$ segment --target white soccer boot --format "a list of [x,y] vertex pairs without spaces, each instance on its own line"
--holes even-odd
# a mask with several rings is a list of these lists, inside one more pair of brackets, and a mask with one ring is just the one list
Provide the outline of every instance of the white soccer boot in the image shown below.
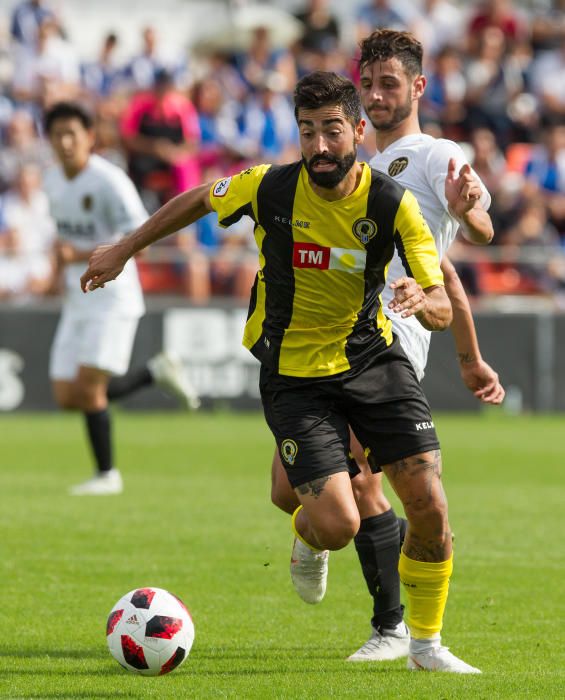
[[317,551],[311,549],[296,536],[291,555],[290,570],[291,578],[296,591],[303,601],[310,604],[317,604],[322,600],[326,592],[329,550]]
[[410,635],[407,627],[403,621],[393,629],[378,629],[372,628],[372,634],[365,644],[358,649],[355,653],[348,657],[347,661],[357,662],[380,661],[388,661],[397,659],[408,656],[410,640]]
[[433,647],[421,653],[416,653],[410,652],[408,657],[407,666],[408,670],[421,671],[430,671],[454,673],[465,674],[481,674],[480,670],[466,663],[451,653],[447,647],[440,646]]
[[175,357],[167,353],[161,352],[149,360],[147,364],[149,370],[156,384],[166,392],[171,394],[180,400],[184,408],[189,409],[196,410],[200,407],[201,403],[200,399],[195,389],[190,382],[181,362]]
[[70,495],[110,495],[123,493],[123,481],[120,473],[118,469],[113,469],[107,472],[103,472],[96,474],[93,478],[70,489]]

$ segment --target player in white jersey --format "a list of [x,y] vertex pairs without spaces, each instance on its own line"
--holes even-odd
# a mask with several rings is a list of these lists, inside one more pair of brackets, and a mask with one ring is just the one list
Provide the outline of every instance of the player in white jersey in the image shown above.
[[59,164],[47,172],[44,185],[49,199],[50,212],[56,223],[58,234],[56,249],[58,272],[63,276],[65,295],[62,312],[51,350],[50,373],[55,399],[62,408],[81,411],[85,416],[88,438],[96,463],[96,476],[70,490],[75,495],[100,495],[122,492],[122,477],[113,464],[111,429],[108,400],[123,397],[154,382],[178,396],[187,406],[197,407],[198,400],[177,362],[160,352],[146,367],[127,374],[138,322],[145,309],[135,261],[130,261],[119,281],[98,295],[83,295],[80,290],[80,275],[85,261],[98,245],[113,242],[139,225],[148,217],[132,182],[122,170],[91,152],[95,140],[91,115],[76,103],[62,102],[54,105],[45,115],[45,129]]
[[[434,236],[442,264],[446,288],[454,310],[452,326],[463,382],[484,403],[499,404],[505,396],[497,374],[481,357],[469,303],[457,273],[445,254],[460,227],[467,239],[477,244],[488,244],[494,234],[488,211],[490,196],[467,162],[461,148],[452,141],[437,139],[421,133],[418,118],[418,102],[427,84],[422,72],[422,47],[409,33],[379,29],[361,43],[361,99],[366,112],[376,130],[377,152],[370,165],[388,174],[414,193]],[[398,573],[399,546],[404,538],[405,521],[397,518],[382,489],[382,474],[371,474],[360,446],[352,435],[352,451],[357,464],[352,463],[352,484],[361,517],[361,526],[355,542],[363,573],[374,602],[371,638],[348,659],[352,661],[373,661],[390,660],[410,654],[409,667],[466,672],[466,665],[440,645],[439,630],[434,641],[410,641],[400,602],[400,583]],[[395,331],[420,380],[424,377],[431,335],[411,318],[405,318],[391,311],[393,292],[390,284],[406,273],[396,252],[387,272],[387,283],[382,294],[383,307],[391,319]],[[314,557],[296,541],[291,560],[291,571],[296,590],[308,602],[318,602],[324,596],[327,573],[327,557]],[[291,514],[297,505],[279,457],[276,453],[273,462],[272,501],[282,509]]]

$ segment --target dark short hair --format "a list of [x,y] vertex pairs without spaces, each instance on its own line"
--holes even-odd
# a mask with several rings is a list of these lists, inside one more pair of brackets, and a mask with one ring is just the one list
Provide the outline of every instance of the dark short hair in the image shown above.
[[298,121],[298,109],[316,109],[327,106],[342,106],[345,116],[356,126],[362,118],[361,104],[358,92],[354,84],[348,79],[333,72],[317,71],[305,76],[297,83],[294,92],[295,117]]
[[59,119],[78,119],[86,130],[93,128],[94,120],[90,112],[82,105],[76,102],[63,101],[54,104],[51,108],[48,109],[44,116],[44,128],[46,133],[49,134],[55,121]]
[[409,32],[386,29],[378,29],[359,43],[361,54],[359,61],[361,70],[377,61],[383,62],[395,58],[401,62],[407,74],[411,76],[421,75],[422,71],[423,51],[422,44]]

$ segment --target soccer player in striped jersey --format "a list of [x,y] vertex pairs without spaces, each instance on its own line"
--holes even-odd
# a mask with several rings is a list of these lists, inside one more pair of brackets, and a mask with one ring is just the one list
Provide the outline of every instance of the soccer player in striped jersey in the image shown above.
[[[98,247],[81,279],[82,291],[96,290],[117,277],[133,254],[215,209],[221,224],[227,227],[246,214],[254,220],[260,267],[252,293],[243,344],[261,361],[260,389],[266,419],[274,435],[290,482],[300,503],[292,519],[296,540],[316,558],[347,545],[359,530],[360,518],[349,475],[349,424],[366,450],[372,471],[384,471],[403,503],[410,524],[401,559],[402,578],[406,585],[414,631],[434,640],[442,621],[452,564],[452,547],[445,496],[441,483],[441,454],[429,408],[415,372],[393,333],[380,298],[388,266],[396,248],[406,273],[391,284],[394,294],[390,309],[404,317],[415,316],[429,331],[449,327],[452,317],[433,237],[412,194],[388,176],[370,169],[355,156],[365,128],[358,93],[351,82],[332,73],[317,72],[302,79],[295,89],[295,112],[300,131],[303,161],[285,166],[258,165],[235,176],[190,190],[169,202],[134,233],[111,246]],[[479,671],[451,654],[447,663],[429,669],[475,674]],[[414,507],[423,499],[427,508]]]

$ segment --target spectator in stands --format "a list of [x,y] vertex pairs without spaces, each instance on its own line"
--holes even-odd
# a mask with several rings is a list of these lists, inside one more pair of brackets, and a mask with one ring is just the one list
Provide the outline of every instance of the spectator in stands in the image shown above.
[[523,191],[523,196],[527,199],[542,199],[548,209],[551,223],[556,227],[565,242],[565,121],[557,121],[546,119],[539,139],[540,143],[532,149],[531,155],[526,165],[525,173],[527,181]]
[[471,54],[477,53],[483,34],[488,29],[498,29],[502,34],[506,48],[516,41],[526,36],[526,26],[525,19],[514,5],[513,0],[484,0],[471,17],[468,26],[468,46]]
[[273,49],[268,28],[259,26],[254,30],[251,43],[247,51],[238,53],[235,58],[236,65],[243,80],[251,92],[255,92],[264,84],[266,75],[276,72],[284,79],[283,89],[286,93],[290,93],[297,79],[296,65],[292,54],[287,50],[277,50]]
[[[240,137],[238,125],[238,115],[240,108],[238,104],[224,93],[221,85],[215,76],[211,75],[196,83],[193,87],[192,100],[198,115],[201,138],[198,155],[203,181],[215,179],[223,173],[230,173],[242,169],[244,155],[241,150],[239,144]],[[211,169],[215,169],[213,176],[205,173]]]
[[118,44],[118,35],[112,32],[105,35],[99,57],[96,61],[83,63],[81,66],[81,76],[83,88],[92,96],[96,98],[103,98],[108,97],[119,84],[121,76],[121,69],[116,65],[115,58],[115,54]]
[[544,53],[534,61],[532,68],[532,88],[538,96],[543,111],[550,115],[565,117],[565,42],[557,49]]
[[462,136],[461,129],[466,113],[464,103],[466,91],[466,82],[459,52],[451,46],[445,46],[439,51],[428,75],[428,81],[424,95],[420,103],[420,112],[422,123],[435,122],[439,124],[445,137],[457,140]]
[[12,115],[8,123],[6,133],[6,143],[0,150],[0,191],[4,191],[14,183],[22,166],[28,163],[35,163],[42,169],[52,162],[51,151],[48,145],[38,138],[32,116],[27,110],[16,110]]
[[514,63],[507,60],[504,34],[499,28],[488,26],[480,35],[478,55],[469,63],[466,71],[467,79],[466,105],[467,109],[467,128],[471,128],[480,126],[489,128],[495,133],[497,140],[503,147],[507,146],[512,137],[512,121],[508,113],[508,104],[524,90],[524,81],[520,68]]
[[[424,0],[420,12],[411,21],[411,31],[422,43],[425,49],[424,54],[425,60],[429,61],[447,46],[460,47],[465,33],[465,25],[463,11],[461,7],[454,4],[449,0]],[[424,67],[425,73],[430,72],[426,62]]]
[[285,86],[285,79],[281,74],[273,72],[264,74],[262,81],[257,84],[257,92],[248,99],[244,106],[243,113],[243,126],[240,138],[240,147],[248,159],[252,160],[261,159],[267,162],[286,162],[294,156],[299,157],[297,150],[298,135],[296,122],[293,110],[284,90]]
[[128,165],[131,178],[140,192],[147,210],[153,211],[173,196],[199,183],[200,177],[196,153],[200,140],[200,132],[197,113],[191,101],[176,90],[173,75],[163,68],[157,73],[153,89],[133,96],[121,119],[121,132],[128,155]]
[[51,254],[52,245],[55,238],[55,225],[49,215],[49,208],[46,195],[41,189],[41,178],[39,168],[34,164],[28,164],[21,167],[16,177],[14,186],[3,195],[0,207],[1,212],[0,249],[0,297],[22,296],[43,294],[50,288],[53,271],[53,262]]
[[390,2],[390,0],[370,0],[359,8],[356,14],[357,34],[359,41],[376,29],[381,28],[386,28],[400,30],[407,30],[416,19],[415,9],[407,2],[400,1]]
[[132,91],[145,91],[154,87],[160,75],[165,71],[170,75],[177,88],[185,88],[188,81],[186,58],[175,55],[174,50],[166,52],[159,48],[157,33],[155,27],[148,25],[142,31],[142,48],[141,53],[133,57],[124,70],[124,77]]
[[34,48],[38,38],[39,28],[45,19],[49,19],[58,24],[56,15],[52,8],[41,0],[22,0],[16,6],[13,11],[11,21],[11,35],[14,41],[30,49]]
[[308,0],[307,5],[303,11],[299,12],[295,15],[304,25],[304,32],[299,44],[300,51],[311,51],[316,52],[320,51],[326,53],[334,50],[339,41],[340,33],[337,18],[331,12],[328,4],[328,0]]
[[14,71],[12,83],[12,93],[16,102],[35,110],[39,107],[45,107],[58,100],[73,98],[78,93],[80,85],[80,73],[79,64],[74,47],[59,36],[57,23],[51,18],[45,17],[39,27],[35,46],[17,45],[14,50]]

